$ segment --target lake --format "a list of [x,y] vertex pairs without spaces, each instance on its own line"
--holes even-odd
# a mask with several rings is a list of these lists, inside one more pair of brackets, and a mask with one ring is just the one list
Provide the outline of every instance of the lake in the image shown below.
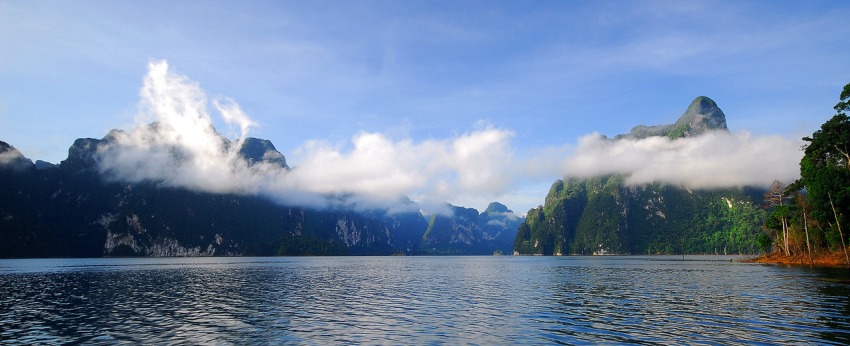
[[737,257],[712,256],[696,257],[519,257],[389,257],[30,259],[0,260],[0,344],[176,344],[450,344],[715,343],[849,344],[850,338],[850,276],[847,269],[815,269],[729,262]]

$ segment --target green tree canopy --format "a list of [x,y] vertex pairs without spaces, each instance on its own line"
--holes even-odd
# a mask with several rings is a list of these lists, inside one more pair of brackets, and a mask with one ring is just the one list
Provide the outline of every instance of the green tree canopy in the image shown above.
[[800,164],[801,170],[801,181],[793,186],[805,186],[808,192],[810,202],[813,208],[812,213],[815,218],[829,226],[830,240],[833,245],[838,245],[840,241],[837,227],[838,223],[845,224],[845,218],[850,210],[850,120],[846,113],[850,108],[848,101],[850,97],[850,84],[846,84],[840,97],[840,101],[835,107],[837,113],[810,137],[803,137],[804,141],[808,142],[805,146],[805,154]]
[[850,82],[844,88],[840,96],[840,102],[838,102],[834,108],[838,113],[843,114],[850,110],[850,96]]

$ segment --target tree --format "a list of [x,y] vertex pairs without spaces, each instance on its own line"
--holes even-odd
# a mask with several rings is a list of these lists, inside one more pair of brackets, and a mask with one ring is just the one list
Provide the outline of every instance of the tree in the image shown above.
[[805,194],[800,191],[793,186],[791,186],[785,191],[794,196],[792,202],[795,208],[794,219],[792,219],[792,224],[798,227],[802,227],[804,232],[806,245],[806,249],[808,256],[810,267],[813,266],[812,251],[812,243],[809,230],[809,211],[810,207]]
[[800,163],[801,171],[800,183],[794,185],[804,186],[807,190],[813,218],[825,225],[829,225],[827,239],[834,247],[840,244],[847,255],[844,235],[840,227],[842,223],[846,224],[845,219],[850,212],[850,117],[846,114],[850,109],[850,84],[846,84],[840,96],[840,102],[833,108],[838,112],[833,117],[822,125],[820,130],[816,131],[812,136],[803,138],[807,143],[804,147],[805,154]]
[[850,99],[850,82],[844,88],[840,96],[840,101],[834,107],[837,113],[841,114],[850,111],[850,102],[847,101]]
[[[783,250],[787,256],[790,256],[790,243],[789,245],[790,232],[788,224],[790,209],[784,201],[788,196],[785,192],[786,186],[779,181],[775,179],[764,196],[765,209],[771,210],[769,218],[779,223],[778,228],[781,228],[782,241],[779,245]],[[765,225],[770,228],[778,227],[774,222],[769,222]]]

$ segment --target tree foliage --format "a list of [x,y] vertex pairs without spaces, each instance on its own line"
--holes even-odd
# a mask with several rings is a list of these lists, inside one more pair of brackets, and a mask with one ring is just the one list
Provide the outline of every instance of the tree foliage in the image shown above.
[[847,114],[850,109],[850,84],[846,84],[840,95],[840,101],[835,106],[836,114],[824,123],[812,136],[802,138],[806,143],[803,148],[804,156],[800,162],[800,174],[801,178],[780,192],[772,190],[781,197],[766,205],[770,215],[765,224],[765,230],[770,233],[774,251],[781,251],[788,255],[801,255],[808,252],[810,262],[812,252],[836,250],[844,251],[846,257],[847,232],[843,229],[850,214],[850,119]]
[[736,189],[709,191],[690,191],[683,188],[658,184],[626,186],[622,176],[603,176],[583,180],[571,179],[554,183],[546,199],[546,204],[529,211],[525,223],[520,225],[515,244],[515,252],[522,254],[616,254],[741,253],[754,253],[760,251],[759,241],[766,212],[758,207],[759,193]]
[[834,107],[837,112],[833,117],[824,123],[818,131],[814,132],[812,136],[803,138],[807,143],[804,147],[805,154],[800,163],[801,179],[793,186],[800,189],[805,188],[807,195],[807,202],[811,207],[811,215],[821,226],[831,247],[839,247],[846,238],[842,238],[840,227],[846,224],[846,218],[850,209],[850,118],[846,113],[850,108],[848,101],[850,97],[850,84],[847,84],[842,91],[839,103]]

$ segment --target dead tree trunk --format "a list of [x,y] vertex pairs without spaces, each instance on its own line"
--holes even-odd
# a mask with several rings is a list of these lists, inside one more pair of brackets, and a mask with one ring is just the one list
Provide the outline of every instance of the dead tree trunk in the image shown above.
[[837,213],[832,200],[830,191],[829,193],[828,191],[828,195],[833,213],[836,221],[836,225],[840,236],[843,249],[847,263],[848,267],[850,267],[850,256],[848,256],[847,250],[842,230],[841,231],[840,223],[838,218]]
[[813,262],[809,237],[809,234],[807,224],[807,213],[804,206],[803,210],[804,222],[804,227],[806,238],[806,242],[809,260],[810,267],[813,267]]

